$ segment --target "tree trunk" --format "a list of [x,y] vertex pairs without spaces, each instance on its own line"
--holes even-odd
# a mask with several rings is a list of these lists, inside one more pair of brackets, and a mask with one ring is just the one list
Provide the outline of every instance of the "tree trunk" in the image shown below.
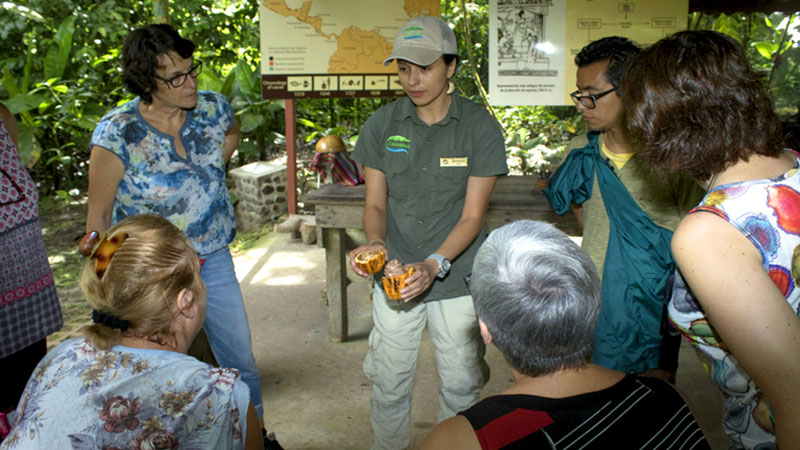
[[154,0],[153,6],[153,10],[155,22],[165,24],[169,24],[169,0]]

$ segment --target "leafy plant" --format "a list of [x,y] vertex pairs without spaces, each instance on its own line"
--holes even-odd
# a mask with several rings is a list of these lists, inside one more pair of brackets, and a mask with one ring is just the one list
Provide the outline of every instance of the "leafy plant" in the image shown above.
[[797,113],[800,102],[800,72],[797,67],[800,62],[800,18],[797,13],[789,14],[776,12],[771,14],[757,13],[746,14],[740,13],[727,15],[723,14],[715,16],[698,13],[690,14],[690,28],[699,29],[712,29],[729,35],[741,43],[747,50],[750,61],[755,70],[761,72],[775,104],[775,111],[782,119]]
[[545,144],[549,139],[543,134],[529,137],[527,131],[521,129],[509,135],[506,141],[506,146],[510,169],[514,172],[525,175],[536,174],[544,180],[549,177],[556,164],[560,163],[565,154],[566,145],[559,145],[552,147]]
[[[13,0],[4,2],[0,14],[0,67],[2,74],[0,97],[20,121],[20,150],[33,175],[45,192],[78,190],[85,192],[90,135],[99,118],[112,108],[132,98],[121,85],[119,56],[123,40],[132,29],[153,22],[153,3],[124,0]],[[228,97],[242,128],[242,141],[233,164],[240,165],[281,155],[285,146],[283,102],[261,99],[258,3],[238,0],[188,0],[170,3],[169,20],[183,35],[198,44],[196,56],[205,63],[199,82],[202,89],[218,90]],[[735,37],[746,47],[753,66],[763,74],[781,118],[795,114],[800,100],[800,35],[798,14],[764,13],[720,15],[689,14],[690,28],[715,29]],[[454,78],[459,94],[481,103],[479,85],[488,86],[488,0],[442,0],[442,17],[453,27],[463,59]],[[329,99],[297,99],[298,149],[308,153],[321,133],[337,130],[352,143],[364,122],[374,111],[395,98]],[[509,136],[525,131],[525,140],[546,138],[540,143],[554,150],[566,144],[571,137],[583,131],[580,117],[573,107],[495,107],[495,113]]]

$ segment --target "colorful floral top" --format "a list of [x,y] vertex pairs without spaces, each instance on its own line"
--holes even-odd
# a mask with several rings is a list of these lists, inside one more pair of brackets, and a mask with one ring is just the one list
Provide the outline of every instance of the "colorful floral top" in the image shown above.
[[0,445],[0,449],[133,449],[242,449],[246,432],[246,415],[249,404],[249,390],[235,369],[214,368],[187,355],[166,351],[116,346],[107,351],[98,350],[83,339],[71,339],[61,344],[44,358],[37,367],[27,385],[17,410],[17,418],[9,436]]
[[176,150],[173,137],[156,129],[141,116],[138,98],[114,109],[101,119],[93,134],[92,145],[107,149],[121,159],[125,172],[117,190],[112,217],[113,224],[134,214],[151,213],[164,217],[181,229],[191,241],[200,255],[212,253],[228,245],[235,235],[235,220],[233,208],[226,184],[226,170],[222,152],[226,132],[230,130],[234,119],[232,108],[222,94],[208,91],[199,91],[197,107],[187,112],[184,124],[179,132],[187,158],[181,157]]
[[36,185],[23,164],[19,154],[2,121],[0,121],[0,359],[11,355],[41,340],[62,327],[62,314],[45,248],[38,216],[38,194]]
[[[798,210],[800,203],[800,158],[793,168],[778,178],[727,184],[714,188],[690,214],[702,211],[714,213],[730,223],[749,239],[761,254],[764,268],[796,313],[800,315],[800,221]],[[774,423],[769,405],[752,379],[739,364],[718,335],[680,276],[676,276],[672,299],[669,305],[670,320],[692,343],[713,380],[721,389],[724,399],[723,428],[736,443],[750,449],[762,443],[775,443]]]

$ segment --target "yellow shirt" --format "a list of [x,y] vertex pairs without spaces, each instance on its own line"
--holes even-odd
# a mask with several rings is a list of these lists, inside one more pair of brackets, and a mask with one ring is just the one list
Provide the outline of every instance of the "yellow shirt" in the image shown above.
[[610,150],[601,139],[600,146],[601,150],[606,157],[615,164],[618,170],[622,168],[634,154],[634,152],[624,153],[615,153]]
[[[697,183],[686,177],[678,175],[664,179],[654,176],[636,153],[616,155],[605,147],[602,136],[597,139],[603,158],[622,158],[623,169],[618,167],[620,163],[615,162],[612,168],[636,202],[649,217],[659,226],[674,230],[685,213],[700,202],[704,193]],[[584,221],[582,247],[591,257],[602,280],[610,226],[604,200],[595,175],[593,183],[592,197],[584,203],[582,212]],[[586,146],[589,140],[585,134],[576,137],[570,142],[569,150]]]

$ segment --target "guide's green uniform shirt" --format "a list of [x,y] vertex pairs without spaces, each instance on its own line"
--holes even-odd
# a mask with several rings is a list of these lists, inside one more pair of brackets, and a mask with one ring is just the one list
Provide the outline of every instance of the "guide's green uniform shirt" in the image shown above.
[[[485,177],[508,173],[503,136],[499,125],[482,106],[454,94],[447,115],[439,122],[430,126],[417,117],[412,101],[407,96],[381,108],[373,114],[362,129],[352,157],[359,163],[385,173],[387,184],[387,224],[386,247],[390,258],[397,258],[404,264],[420,262],[438,249],[460,219],[465,200],[468,176]],[[449,274],[442,280],[437,278],[421,299],[444,299],[467,295],[468,290],[463,278],[470,272],[474,256],[487,234],[482,230],[470,246],[454,259]]]

